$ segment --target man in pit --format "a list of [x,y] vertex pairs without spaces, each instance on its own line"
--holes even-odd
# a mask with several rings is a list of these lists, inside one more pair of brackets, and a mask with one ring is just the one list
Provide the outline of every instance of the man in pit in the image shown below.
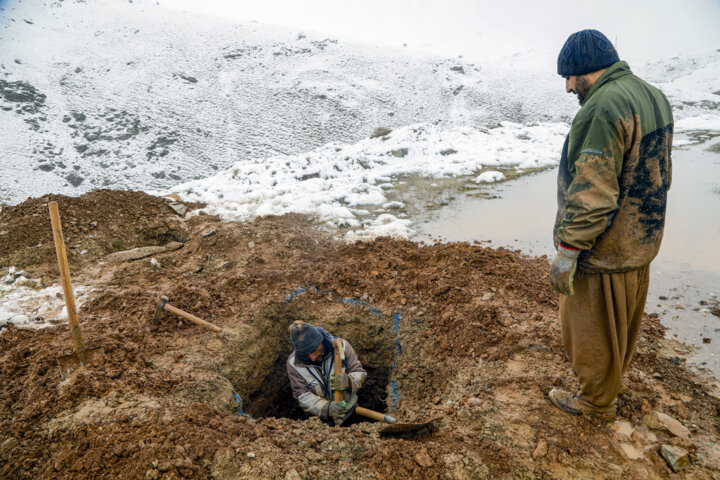
[[[296,320],[290,327],[290,337],[294,350],[289,356],[286,364],[293,395],[303,410],[309,415],[315,415],[327,422],[331,420],[336,425],[340,425],[347,421],[356,408],[358,400],[357,393],[364,383],[367,375],[350,343],[343,339],[345,358],[343,364],[343,373],[334,376],[334,351],[332,343],[336,338],[320,327]],[[343,391],[343,401],[337,403],[334,399],[334,391]]]

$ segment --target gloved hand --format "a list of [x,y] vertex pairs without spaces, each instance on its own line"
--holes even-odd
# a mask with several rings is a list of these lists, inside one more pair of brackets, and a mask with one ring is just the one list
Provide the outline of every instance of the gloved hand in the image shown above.
[[553,289],[562,294],[569,296],[573,295],[573,288],[572,284],[575,271],[576,271],[577,261],[580,251],[563,247],[562,244],[558,246],[558,251],[552,262],[550,270],[550,279]]
[[341,373],[341,374],[330,376],[330,386],[333,391],[343,391],[348,390],[350,385],[348,373]]
[[346,413],[346,405],[345,401],[336,402],[338,401],[332,401],[329,405],[328,415],[335,420],[343,417]]

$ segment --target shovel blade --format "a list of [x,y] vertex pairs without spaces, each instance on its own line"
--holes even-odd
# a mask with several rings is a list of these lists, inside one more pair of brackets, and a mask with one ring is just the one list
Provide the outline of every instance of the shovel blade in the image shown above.
[[416,423],[396,423],[388,426],[379,431],[380,435],[385,436],[398,435],[417,432],[424,430],[431,432],[434,430],[434,423],[438,418],[433,418],[424,422]]
[[72,371],[85,364],[98,361],[104,356],[104,350],[102,346],[93,348],[78,352],[76,351],[69,355],[58,357],[57,360],[60,371],[61,378],[65,379]]

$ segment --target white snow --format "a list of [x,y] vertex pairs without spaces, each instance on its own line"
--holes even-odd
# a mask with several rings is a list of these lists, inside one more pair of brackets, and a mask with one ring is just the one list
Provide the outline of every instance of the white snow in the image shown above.
[[498,171],[486,171],[481,174],[475,179],[476,183],[494,183],[503,180],[505,177],[503,173]]
[[344,238],[346,242],[351,243],[359,241],[368,241],[378,237],[390,237],[400,239],[406,239],[412,236],[415,232],[409,226],[412,221],[404,219],[399,219],[392,215],[388,214],[382,214],[374,220],[369,222],[360,230],[350,231],[346,233]]
[[[20,325],[25,325],[29,328],[43,328],[65,322],[68,317],[61,286],[56,285],[40,289],[32,286],[40,282],[36,279],[28,279],[23,275],[17,275],[18,271],[14,267],[10,267],[8,275],[4,277],[0,283],[0,331],[9,324]],[[93,290],[90,286],[74,285],[73,289],[78,310]],[[10,282],[5,280],[14,275],[14,280]]]
[[701,131],[720,131],[720,115],[705,114],[694,117],[690,117],[679,120],[675,123],[675,131],[678,132]]
[[[335,227],[360,227],[359,211],[368,206],[381,206],[386,209],[403,207],[403,203],[387,201],[386,181],[408,175],[417,175],[430,178],[469,176],[483,168],[493,166],[521,169],[551,166],[557,164],[561,147],[568,129],[567,124],[550,122],[528,125],[502,121],[496,128],[480,128],[466,127],[442,128],[424,123],[399,128],[386,137],[362,140],[353,144],[331,143],[309,152],[296,155],[282,155],[254,161],[243,161],[214,176],[180,185],[164,193],[178,194],[184,201],[207,202],[206,213],[220,215],[223,219],[248,220],[265,215],[280,215],[291,212],[310,214]],[[376,231],[387,229],[384,222]],[[485,172],[497,177],[500,172]]]

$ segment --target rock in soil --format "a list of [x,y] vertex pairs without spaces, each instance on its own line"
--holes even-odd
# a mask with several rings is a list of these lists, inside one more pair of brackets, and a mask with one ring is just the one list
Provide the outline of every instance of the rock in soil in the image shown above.
[[661,454],[673,472],[679,472],[689,465],[689,455],[687,451],[679,447],[663,444],[661,447]]
[[643,420],[650,428],[657,430],[664,430],[680,438],[689,439],[691,434],[689,430],[677,420],[661,412],[653,411],[646,415]]

